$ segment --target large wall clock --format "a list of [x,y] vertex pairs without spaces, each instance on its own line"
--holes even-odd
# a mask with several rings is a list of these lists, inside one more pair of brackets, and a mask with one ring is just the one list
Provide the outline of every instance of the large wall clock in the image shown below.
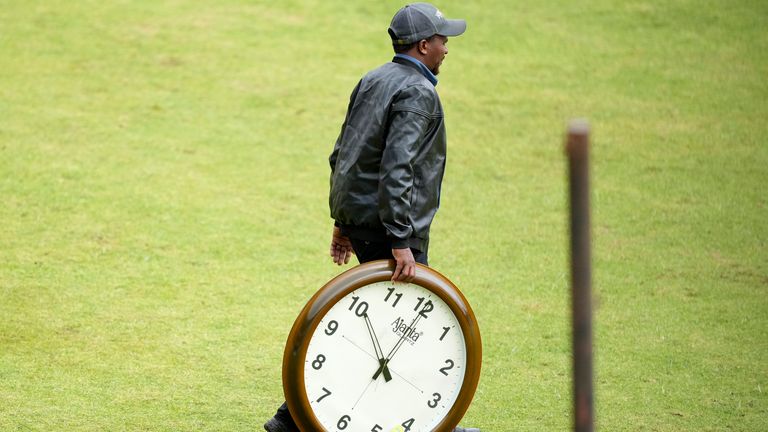
[[283,358],[283,387],[287,403],[296,423],[303,432],[339,431],[358,432],[445,432],[454,429],[469,407],[479,380],[482,357],[480,333],[474,313],[462,293],[445,277],[429,267],[419,265],[414,283],[390,282],[395,261],[381,260],[363,264],[346,271],[330,281],[312,297],[298,316],[289,335]]

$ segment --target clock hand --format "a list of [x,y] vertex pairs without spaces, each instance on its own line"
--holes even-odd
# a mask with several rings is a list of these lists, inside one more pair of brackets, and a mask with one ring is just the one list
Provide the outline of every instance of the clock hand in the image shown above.
[[[399,373],[394,369],[390,369],[388,364],[387,367],[392,374],[397,376],[420,392],[420,393],[424,393],[424,391],[413,383],[409,378],[405,377]],[[372,356],[369,351],[361,347],[356,343],[343,334],[342,338],[348,342],[363,353],[372,358],[376,359],[376,356]]]
[[373,379],[376,379],[383,371],[396,353],[400,348],[405,340],[406,335],[409,333],[409,329],[414,329],[416,325],[422,316],[420,311],[412,321],[410,326],[405,330],[396,344],[392,349],[388,355],[386,359],[384,359],[376,373],[374,374]]
[[370,321],[369,317],[366,312],[363,316],[365,321],[369,335],[374,346],[375,353],[378,358],[383,359],[384,357],[383,352],[380,347],[379,343],[372,325]]
[[406,329],[398,342],[388,356],[386,360],[387,364],[392,359],[397,352],[402,346],[406,339],[406,337],[415,327],[419,320],[420,320],[422,316],[420,313],[412,322],[410,329]]
[[[377,358],[378,358],[380,366],[378,367],[382,368],[384,376],[386,382],[390,381],[392,378],[389,370],[385,363],[384,354],[379,342],[372,324],[369,318],[367,312],[363,316],[365,321],[368,332],[374,346],[374,350]],[[375,380],[378,374],[373,379]]]
[[351,409],[354,410],[370,387],[374,380],[371,380],[367,385],[354,404]]

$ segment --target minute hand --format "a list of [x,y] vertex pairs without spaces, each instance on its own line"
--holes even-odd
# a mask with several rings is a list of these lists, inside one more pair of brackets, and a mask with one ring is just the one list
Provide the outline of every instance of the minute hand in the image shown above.
[[409,329],[414,329],[419,320],[423,316],[420,310],[412,321],[410,327],[403,331],[403,334],[384,360],[379,368],[376,372],[373,377],[374,380],[381,374],[396,353],[400,348],[405,340],[405,338],[409,332]]

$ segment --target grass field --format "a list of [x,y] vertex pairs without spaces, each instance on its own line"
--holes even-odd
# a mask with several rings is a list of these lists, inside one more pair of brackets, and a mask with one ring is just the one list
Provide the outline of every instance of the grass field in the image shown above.
[[[361,75],[392,57],[385,28],[400,2],[298,1],[1,1],[0,7],[0,431],[257,430],[281,402],[280,363],[285,339],[296,315],[312,293],[340,270],[326,257],[332,223],[327,210],[328,156],[339,129],[349,93]],[[449,162],[430,252],[430,264],[458,283],[474,306],[484,338],[484,367],[479,389],[463,423],[491,432],[569,430],[570,374],[565,168],[562,145],[566,120],[585,116],[592,124],[596,391],[597,426],[604,431],[768,431],[768,3],[756,0],[506,1],[445,1],[439,4],[447,16],[467,18],[468,32],[451,41],[438,86],[447,116]]]

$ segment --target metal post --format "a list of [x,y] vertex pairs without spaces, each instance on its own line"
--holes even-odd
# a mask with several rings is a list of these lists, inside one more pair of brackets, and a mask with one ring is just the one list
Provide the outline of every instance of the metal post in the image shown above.
[[569,123],[566,150],[569,165],[571,256],[572,314],[573,344],[573,374],[574,432],[590,432],[594,430],[593,417],[592,319],[591,302],[591,260],[589,166],[589,126],[585,120],[576,120]]

